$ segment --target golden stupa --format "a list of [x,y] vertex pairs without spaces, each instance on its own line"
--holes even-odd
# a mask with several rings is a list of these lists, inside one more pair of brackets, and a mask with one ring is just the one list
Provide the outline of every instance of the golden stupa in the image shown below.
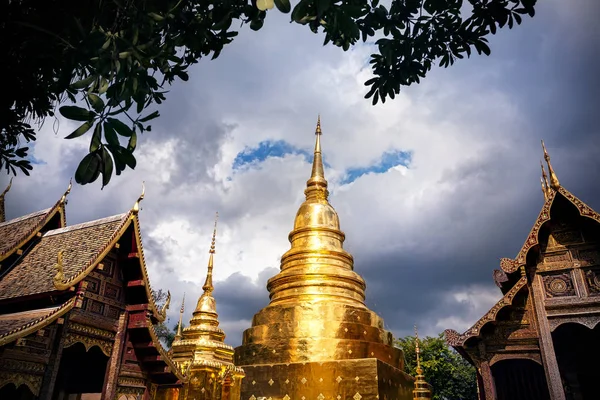
[[328,201],[328,184],[325,178],[321,150],[321,127],[319,118],[316,129],[316,141],[311,175],[305,191],[306,198],[297,212],[293,229],[289,236],[291,247],[281,258],[280,272],[268,281],[267,288],[270,294],[270,304],[255,315],[251,327],[243,333],[243,344],[235,349],[235,364],[243,368],[246,375],[242,383],[241,400],[311,400],[372,399],[391,400],[412,398],[414,379],[404,372],[404,356],[401,350],[394,347],[392,334],[384,330],[384,320],[365,306],[365,282],[354,270],[352,256],[342,248],[345,236],[341,230],[337,213]]
[[[203,289],[203,293],[199,298],[188,327],[181,330],[183,303],[181,310],[177,334],[172,345],[171,355],[176,364],[186,376],[186,381],[182,389],[184,393],[169,394],[174,398],[193,399],[197,400],[208,399],[218,400],[239,399],[240,384],[244,374],[242,369],[234,365],[233,360],[234,351],[232,347],[224,343],[225,334],[219,326],[218,315],[216,309],[216,302],[212,294],[214,288],[212,280],[213,266],[213,260],[215,252],[216,226],[216,220],[212,239],[208,264],[208,271]],[[172,398],[165,395],[164,398]]]

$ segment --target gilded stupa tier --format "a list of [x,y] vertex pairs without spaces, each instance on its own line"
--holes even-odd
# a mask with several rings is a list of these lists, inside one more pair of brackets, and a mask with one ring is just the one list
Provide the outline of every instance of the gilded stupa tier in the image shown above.
[[[221,399],[223,389],[233,398],[239,398],[239,385],[244,375],[243,369],[234,365],[233,360],[234,351],[233,347],[224,343],[225,334],[219,326],[218,315],[216,309],[216,302],[212,294],[214,289],[212,280],[216,233],[216,220],[210,250],[207,275],[203,288],[203,292],[198,301],[188,326],[181,330],[181,316],[176,337],[172,345],[172,357],[177,365],[188,377],[187,389],[188,397],[192,394],[198,399]],[[236,388],[232,388],[232,382],[237,383]],[[179,315],[183,314],[183,306]]]
[[[296,215],[293,229],[289,235],[291,247],[281,258],[280,272],[268,281],[267,286],[270,296],[270,304],[254,316],[251,327],[243,333],[243,344],[235,351],[235,364],[243,367],[246,373],[242,391],[242,399],[261,396],[293,399],[340,395],[344,390],[348,393],[356,388],[360,396],[390,394],[389,398],[411,397],[412,378],[404,373],[404,357],[401,350],[394,347],[392,334],[384,330],[384,321],[365,305],[365,281],[354,271],[353,258],[343,247],[345,236],[341,230],[338,215],[328,200],[328,184],[325,178],[321,148],[321,126],[319,118],[316,129],[316,139],[311,176],[306,185],[305,198]],[[390,393],[382,391],[377,382],[377,375],[400,383]],[[319,386],[323,392],[310,392]],[[289,382],[301,381],[293,388]],[[335,371],[341,375],[326,377]],[[265,372],[271,376],[267,382]]]

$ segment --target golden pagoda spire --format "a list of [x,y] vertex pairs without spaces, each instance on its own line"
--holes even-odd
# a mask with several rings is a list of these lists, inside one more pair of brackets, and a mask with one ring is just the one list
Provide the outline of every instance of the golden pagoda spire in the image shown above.
[[12,181],[13,179],[11,176],[11,178],[8,185],[5,189],[0,195],[0,223],[5,222],[6,218],[5,209],[5,195],[10,189],[12,185]]
[[548,170],[550,177],[550,186],[552,189],[557,190],[560,188],[560,184],[558,179],[554,171],[550,162],[550,157],[547,151],[543,139],[541,142],[544,154],[544,158],[548,166]]
[[213,257],[214,259],[218,213],[217,212],[209,254],[208,271],[202,294],[198,300],[197,305],[187,327],[181,329],[181,323],[183,312],[183,303],[180,313],[180,323],[177,335],[180,337],[173,341],[172,350],[172,357],[182,371],[188,370],[192,377],[208,373],[206,380],[213,379],[222,370],[231,371],[239,380],[243,375],[243,370],[235,366],[233,362],[234,351],[232,347],[224,343],[225,334],[219,326],[218,315],[216,311],[216,302],[212,294],[214,289],[212,281]]
[[413,399],[430,399],[432,396],[431,390],[430,390],[428,385],[424,378],[423,371],[420,364],[420,347],[419,343],[418,330],[416,324],[414,328],[415,332],[415,348],[417,364],[416,371],[416,379],[414,383]]
[[213,233],[211,244],[209,252],[208,270],[205,282],[203,286],[204,293],[211,293],[214,289],[212,280],[213,264],[213,256],[215,253],[216,233],[217,229],[218,215],[217,211],[215,218],[214,228]]
[[184,312],[185,298],[185,292],[184,292],[181,305],[180,312],[179,320],[177,330],[177,332],[174,340],[181,340],[182,336],[182,320]]
[[323,164],[320,139],[322,134],[320,118],[319,114],[315,131],[316,138],[315,142],[314,153],[311,176],[307,182],[307,186],[305,193],[307,200],[311,197],[322,198],[326,200],[329,194],[327,188],[328,184],[325,178]]

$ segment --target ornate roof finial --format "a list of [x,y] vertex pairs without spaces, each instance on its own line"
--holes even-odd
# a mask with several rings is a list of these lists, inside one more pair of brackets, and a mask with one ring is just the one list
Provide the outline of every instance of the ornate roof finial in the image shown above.
[[548,181],[545,169],[543,165],[543,163],[540,159],[540,163],[542,174],[541,180],[542,190],[544,195],[544,199],[547,200],[549,195],[550,185]]
[[414,383],[413,399],[431,399],[432,395],[431,391],[427,383],[424,378],[423,371],[420,364],[420,350],[418,332],[416,324],[414,328],[415,332],[415,350],[417,362],[416,373],[416,379]]
[[548,166],[548,170],[550,177],[550,187],[555,190],[557,190],[560,188],[560,184],[558,179],[551,165],[550,161],[550,157],[547,151],[543,139],[541,142],[544,154],[544,158]]
[[327,201],[328,193],[327,188],[328,184],[324,176],[324,171],[321,150],[320,138],[322,134],[320,118],[319,114],[315,132],[316,137],[313,162],[311,176],[307,183],[307,187],[305,191],[306,198],[313,197],[322,198]]
[[182,336],[182,320],[184,312],[185,298],[185,292],[184,292],[181,305],[180,312],[179,321],[177,329],[177,332],[174,339],[175,341],[180,340],[181,340]]
[[214,228],[213,233],[211,244],[209,252],[210,253],[208,265],[208,271],[207,275],[206,280],[203,286],[203,290],[206,292],[211,293],[214,289],[212,281],[213,261],[213,256],[215,253],[215,249],[216,237],[218,217],[218,213],[217,211],[215,218]]
[[140,208],[140,202],[144,199],[145,195],[145,183],[143,180],[142,185],[142,192],[135,203],[132,209],[132,211],[135,215],[136,214],[139,212]]
[[72,188],[72,177],[69,182],[69,185],[67,189],[64,193],[62,197],[61,198],[61,203],[65,204],[66,200],[66,198],[70,192]]
[[6,218],[4,202],[5,194],[10,190],[12,183],[13,178],[11,177],[10,181],[8,185],[4,191],[0,195],[0,223],[5,222]]

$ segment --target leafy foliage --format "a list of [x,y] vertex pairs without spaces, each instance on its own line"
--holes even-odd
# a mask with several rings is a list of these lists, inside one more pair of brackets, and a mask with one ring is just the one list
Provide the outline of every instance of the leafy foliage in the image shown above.
[[[168,327],[165,323],[161,323],[154,328],[158,337],[163,340],[168,348],[171,347],[178,329],[179,323],[175,324],[172,330],[168,328]],[[185,324],[182,323],[182,331],[184,327],[185,329]]]
[[291,14],[292,21],[307,26],[312,32],[325,34],[324,45],[332,44],[346,51],[361,40],[376,39],[377,52],[370,56],[374,77],[364,84],[370,88],[364,97],[372,99],[374,105],[398,94],[401,87],[420,82],[435,63],[445,67],[473,53],[490,55],[486,37],[501,28],[521,23],[523,14],[533,16],[536,0],[468,0],[471,7],[463,7],[463,0],[392,0],[389,8],[379,4],[379,0],[300,0],[292,7],[289,0],[117,0],[80,2],[73,0],[22,0],[3,2],[0,6],[0,35],[4,40],[4,75],[17,85],[18,90],[5,91],[0,98],[0,166],[16,175],[17,168],[27,175],[32,166],[24,142],[35,141],[36,135],[31,123],[54,115],[56,105],[67,100],[78,105],[63,106],[58,109],[65,118],[82,123],[66,139],[73,139],[88,135],[90,141],[89,152],[82,160],[75,174],[76,181],[81,184],[93,182],[102,176],[102,186],[107,185],[113,175],[136,166],[135,151],[139,134],[151,131],[150,122],[160,115],[153,107],[165,101],[165,88],[178,79],[188,81],[188,68],[204,57],[217,58],[221,52],[238,34],[236,21],[257,31],[262,28],[267,12],[259,10],[276,6],[279,11]]
[[[427,337],[420,340],[421,364],[426,380],[433,388],[433,400],[473,400],[477,399],[476,371],[474,367],[466,361],[457,353],[447,345],[442,334],[437,337]],[[404,351],[407,372],[414,376],[416,372],[415,338],[411,336],[396,340],[396,345]]]

